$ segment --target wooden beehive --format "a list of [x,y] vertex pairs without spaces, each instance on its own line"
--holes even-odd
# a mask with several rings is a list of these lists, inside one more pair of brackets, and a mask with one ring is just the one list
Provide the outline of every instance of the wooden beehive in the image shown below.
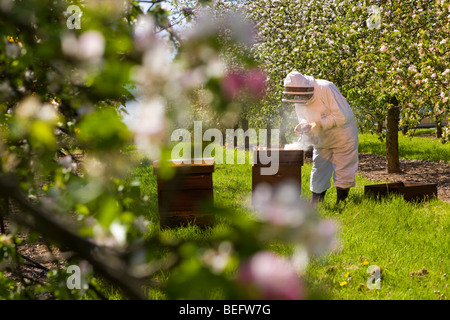
[[[275,186],[283,182],[290,182],[297,183],[300,191],[301,187],[301,167],[303,164],[303,150],[288,150],[272,148],[265,150],[255,150],[253,155],[252,176],[252,189],[254,191],[258,184],[263,183],[267,183],[272,186]],[[279,168],[277,173],[273,175],[265,175],[261,174],[261,168],[271,166],[271,164],[264,164],[264,155],[271,156],[271,152],[279,152],[279,157],[278,164]]]
[[431,183],[402,182],[394,182],[392,183],[388,183],[369,185],[365,186],[365,194],[369,196],[380,197],[384,197],[390,194],[395,194],[402,195],[405,201],[423,201],[429,199],[433,197],[437,197],[437,184]]
[[170,179],[166,180],[162,179],[159,173],[159,162],[155,161],[153,167],[157,177],[158,206],[160,219],[160,228],[169,228],[194,224],[201,227],[212,225],[214,222],[214,217],[212,213],[205,210],[205,206],[212,204],[214,199],[213,192],[213,182],[212,175],[214,171],[214,159],[203,159],[199,165],[194,163],[188,164],[181,163],[175,159],[170,161],[170,165],[175,168],[175,174]]

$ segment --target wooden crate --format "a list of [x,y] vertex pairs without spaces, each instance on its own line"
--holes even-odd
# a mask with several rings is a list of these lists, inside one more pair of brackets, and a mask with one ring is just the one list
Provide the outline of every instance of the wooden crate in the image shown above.
[[159,162],[155,161],[152,165],[157,176],[158,196],[158,205],[161,228],[169,228],[194,224],[203,227],[214,224],[214,217],[212,213],[205,209],[205,206],[212,204],[214,200],[213,191],[213,182],[212,175],[214,171],[214,159],[203,159],[201,164],[181,164],[174,160],[170,160],[170,165],[175,168],[175,174],[171,179],[167,180],[162,179],[159,173]]
[[402,182],[394,182],[392,183],[388,183],[369,185],[365,186],[365,194],[369,196],[380,197],[384,197],[390,194],[397,194],[402,195],[405,201],[423,201],[429,199],[433,197],[437,197],[437,184],[431,183]]
[[[289,181],[297,184],[300,191],[301,187],[301,167],[303,164],[303,158],[304,152],[300,150],[269,149],[267,150],[255,150],[253,155],[252,176],[252,190],[255,190],[258,184],[263,183],[267,183],[270,185],[275,186],[283,182],[287,182]],[[261,175],[261,168],[270,167],[272,164],[263,164],[264,159],[264,155],[271,156],[271,152],[279,152],[278,172],[273,175]]]

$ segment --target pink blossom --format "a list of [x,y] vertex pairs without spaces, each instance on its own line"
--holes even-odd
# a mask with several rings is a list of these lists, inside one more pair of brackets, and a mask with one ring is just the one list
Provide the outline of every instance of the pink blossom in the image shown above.
[[227,99],[231,101],[236,99],[241,92],[244,85],[245,81],[243,74],[240,72],[233,71],[229,73],[223,78],[223,79],[221,83],[221,89],[223,94]]
[[155,24],[154,20],[151,16],[145,15],[146,16],[140,15],[135,25],[134,36],[134,40],[138,49],[145,50],[156,43],[157,43],[156,35],[154,30]]
[[232,71],[227,74],[223,79],[221,83],[221,89],[223,94],[227,99],[231,101],[237,99],[240,94],[244,92],[250,94],[251,97],[255,99],[261,99],[264,95],[266,91],[265,85],[266,77],[262,71],[256,68],[248,71]]
[[263,97],[266,91],[265,83],[266,77],[263,73],[263,72],[258,69],[253,69],[248,72],[246,82],[246,86],[249,92],[254,98],[258,99]]
[[254,255],[239,268],[238,275],[238,280],[246,286],[256,289],[262,299],[283,300],[294,300],[303,299],[305,295],[301,279],[297,274],[292,264],[271,252],[267,251],[261,251]]
[[331,249],[337,248],[338,242],[336,238],[337,230],[337,226],[335,222],[331,220],[322,220],[318,225],[315,231],[316,233],[315,237],[315,241],[311,243],[312,246],[311,251],[315,254],[319,256],[327,252]]

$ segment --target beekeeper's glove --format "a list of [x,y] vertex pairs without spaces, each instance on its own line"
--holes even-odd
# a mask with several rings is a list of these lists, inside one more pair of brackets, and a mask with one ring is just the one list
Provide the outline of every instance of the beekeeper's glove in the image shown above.
[[294,132],[297,134],[317,134],[319,127],[315,122],[311,122],[313,123],[305,123],[299,124],[295,127]]

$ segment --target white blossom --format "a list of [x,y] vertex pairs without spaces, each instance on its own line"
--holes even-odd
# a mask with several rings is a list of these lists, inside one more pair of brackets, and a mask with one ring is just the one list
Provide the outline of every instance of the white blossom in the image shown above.
[[416,73],[417,71],[417,70],[416,66],[412,65],[410,65],[408,69],[409,70]]
[[105,40],[102,33],[96,30],[90,30],[81,34],[78,40],[73,33],[64,34],[61,42],[62,48],[63,53],[68,56],[74,57],[78,59],[93,63],[99,61],[102,57],[104,53],[105,45]]
[[94,62],[99,60],[103,55],[105,47],[105,40],[102,33],[95,30],[90,30],[92,31],[87,31],[81,34],[78,40],[78,52],[77,54],[80,59],[88,61],[92,61]]

